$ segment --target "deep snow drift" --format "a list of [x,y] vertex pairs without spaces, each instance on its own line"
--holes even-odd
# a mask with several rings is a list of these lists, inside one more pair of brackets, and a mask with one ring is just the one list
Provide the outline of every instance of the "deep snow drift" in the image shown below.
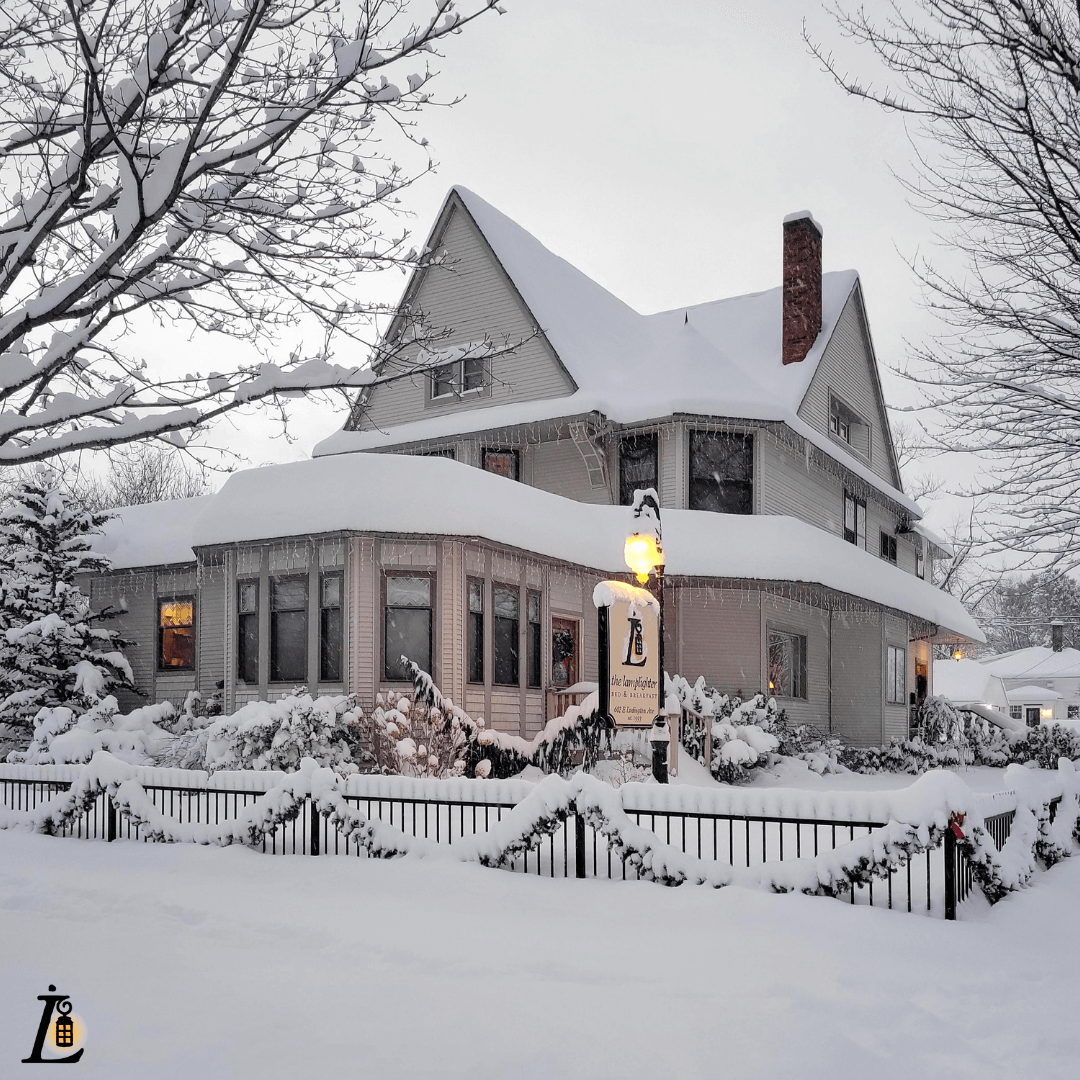
[[539,879],[451,863],[262,856],[249,850],[63,840],[10,830],[0,835],[0,1074],[14,1073],[31,1047],[48,983],[68,994],[89,1029],[80,1074],[91,1077],[274,1077],[471,1078],[738,1077],[1074,1077],[1076,1069],[1075,1018],[1080,858],[1068,860],[992,910],[978,899],[963,905],[959,923],[847,905],[835,900],[743,890],[669,889],[646,883]]

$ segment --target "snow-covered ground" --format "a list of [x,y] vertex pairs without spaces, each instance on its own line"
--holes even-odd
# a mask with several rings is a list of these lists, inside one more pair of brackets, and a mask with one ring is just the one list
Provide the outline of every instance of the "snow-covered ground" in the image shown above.
[[33,1045],[42,995],[53,982],[88,1027],[80,1077],[191,1077],[545,1078],[890,1077],[1076,1077],[1078,1066],[1075,1020],[1080,959],[1080,857],[1038,875],[1034,886],[990,909],[980,899],[964,904],[958,923],[795,895],[616,882],[539,879],[450,862],[261,856],[249,850],[65,840],[11,830],[0,832],[0,1076],[14,1075]]

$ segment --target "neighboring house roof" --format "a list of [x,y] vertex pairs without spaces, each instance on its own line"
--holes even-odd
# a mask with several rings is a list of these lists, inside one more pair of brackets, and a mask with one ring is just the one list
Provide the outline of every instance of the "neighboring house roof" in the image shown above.
[[[581,503],[446,459],[401,455],[350,454],[246,470],[232,475],[196,518],[190,538],[194,547],[273,539],[304,534],[340,531],[445,536],[475,536],[606,572],[625,573],[623,547],[630,520],[627,507]],[[922,580],[801,520],[777,515],[730,515],[684,510],[664,510],[663,524],[668,573],[680,575],[759,579],[815,583],[908,613],[963,637],[982,642],[985,638],[959,601]]]
[[1003,679],[1029,679],[1033,680],[1053,678],[1080,678],[1080,650],[1069,647],[1056,652],[1049,647],[1035,646],[999,656],[988,656],[978,662]]
[[526,230],[466,188],[454,189],[579,389],[566,396],[459,410],[383,430],[339,431],[315,446],[313,457],[376,449],[597,411],[616,423],[644,422],[676,414],[697,414],[782,422],[918,518],[921,508],[843,447],[802,420],[797,413],[842,311],[859,283],[856,271],[833,272],[822,275],[822,330],[803,362],[784,366],[781,360],[781,288],[643,316],[542,244]]
[[192,524],[198,513],[207,507],[215,496],[208,495],[186,499],[145,504],[117,509],[103,527],[103,535],[94,541],[94,550],[108,558],[113,569],[127,569],[194,562],[196,558],[191,546]]
[[958,661],[947,659],[935,660],[933,671],[933,693],[946,697],[955,704],[983,704],[1004,708],[1008,707],[1009,699],[1001,679],[975,660],[965,658]]
[[1010,702],[1016,704],[1048,702],[1061,699],[1063,695],[1055,691],[1036,685],[1026,685],[1021,687],[1008,690],[1007,694]]

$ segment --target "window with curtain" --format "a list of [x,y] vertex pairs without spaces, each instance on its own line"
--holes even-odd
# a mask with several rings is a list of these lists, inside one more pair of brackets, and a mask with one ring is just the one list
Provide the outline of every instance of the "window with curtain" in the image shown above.
[[484,581],[470,579],[468,583],[468,681],[474,683],[484,683]]
[[323,573],[320,578],[320,625],[319,630],[320,666],[320,680],[328,682],[342,682],[343,604],[343,574],[339,572]]
[[748,434],[692,431],[690,435],[690,460],[689,505],[691,509],[736,514],[753,514],[753,436]]
[[165,671],[194,669],[195,664],[194,597],[176,597],[171,599],[159,601],[159,645],[158,664],[159,670]]
[[301,683],[307,682],[308,626],[307,595],[308,580],[305,576],[274,577],[270,579],[270,681]]
[[384,677],[390,681],[409,681],[410,677],[407,669],[400,659],[403,654],[425,671],[431,673],[432,645],[432,580],[429,576],[388,574],[385,578],[384,639]]
[[240,680],[250,684],[257,684],[259,680],[259,638],[258,605],[259,583],[257,579],[238,581],[238,638],[237,673]]
[[652,488],[658,491],[658,438],[656,433],[626,437],[619,441],[619,462],[620,504],[629,506],[633,504],[635,490]]
[[493,634],[494,660],[493,683],[499,685],[519,685],[519,594],[517,588],[496,585],[493,589]]

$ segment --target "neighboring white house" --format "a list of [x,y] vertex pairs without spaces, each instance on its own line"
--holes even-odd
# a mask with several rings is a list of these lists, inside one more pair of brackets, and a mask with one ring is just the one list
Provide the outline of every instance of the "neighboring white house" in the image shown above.
[[1005,654],[988,656],[976,662],[985,670],[1002,679],[1009,696],[1010,715],[1033,726],[1039,722],[1047,724],[1068,720],[1080,720],[1080,650],[1069,648],[1055,649],[1043,646],[1036,646]]
[[1006,713],[1010,712],[1010,701],[1002,679],[976,660],[964,658],[959,660],[943,659],[934,661],[933,676],[934,691],[937,695],[944,696],[958,706],[981,705]]

